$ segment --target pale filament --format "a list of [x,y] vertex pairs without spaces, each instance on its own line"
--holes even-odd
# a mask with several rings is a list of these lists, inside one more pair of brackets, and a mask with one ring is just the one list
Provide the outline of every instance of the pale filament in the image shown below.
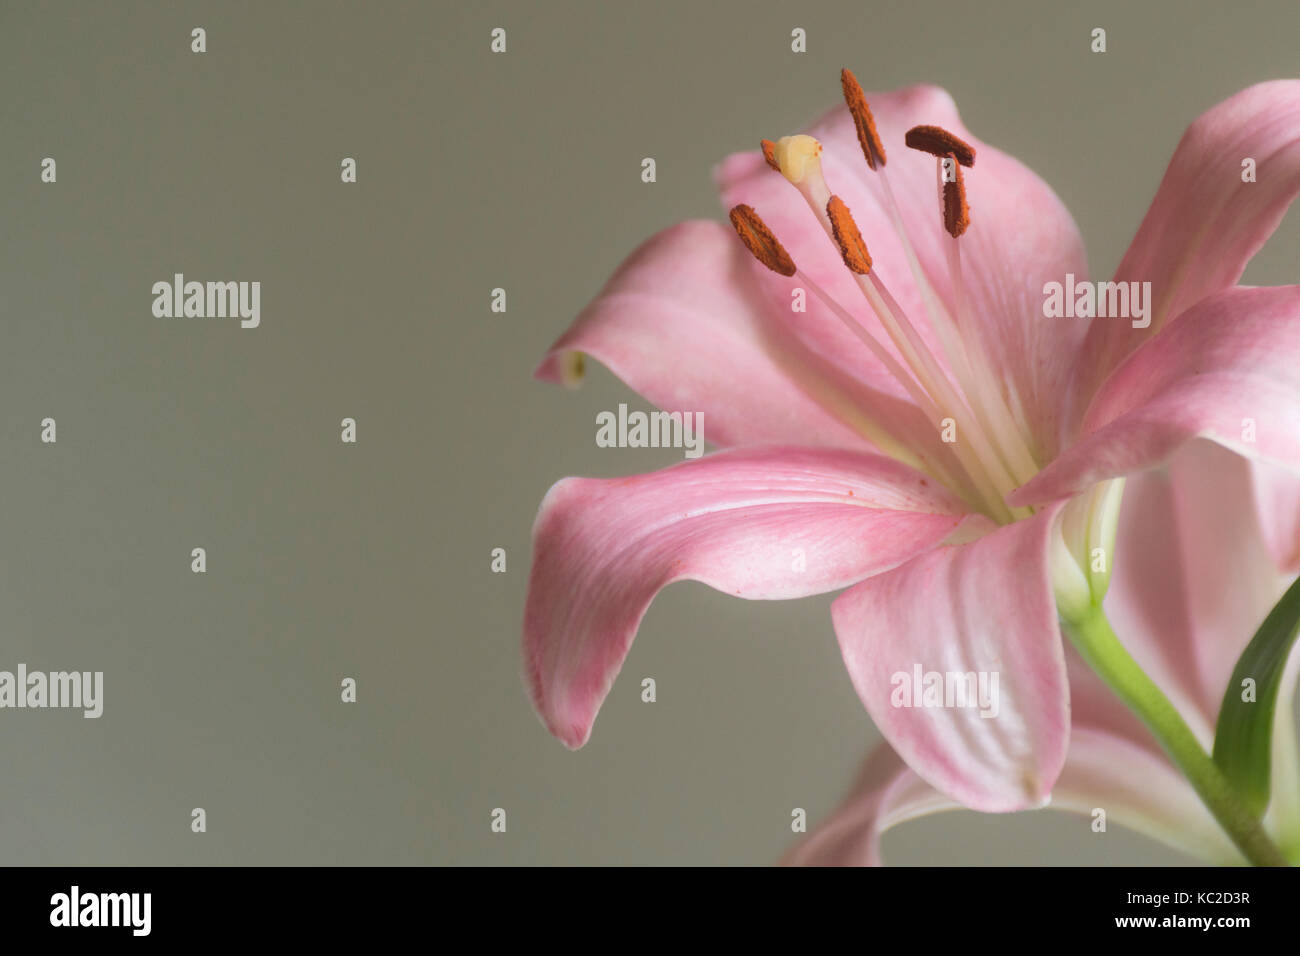
[[[803,271],[799,269],[796,273],[797,280],[808,288],[821,300],[849,331],[859,338],[913,399],[926,417],[933,421],[939,421],[943,416],[928,394],[871,333],[868,329],[819,284]],[[939,463],[931,460],[918,449],[915,453],[927,466],[924,470],[931,471],[937,479],[953,489],[961,487],[956,478]]]
[[[874,271],[865,276],[855,274],[855,280],[891,340],[933,402],[932,406],[953,419],[961,435],[970,440],[954,442],[954,451],[974,484],[990,515],[1004,522],[1016,515],[1005,506],[1004,497],[1016,484],[979,424],[913,327],[906,314]],[[830,241],[834,242],[833,228],[825,209],[831,194],[821,172],[819,156],[822,147],[810,137],[787,137],[778,143],[777,155],[782,171],[804,197],[822,225]]]
[[[944,243],[959,325],[958,338],[965,346],[964,353],[968,363],[958,374],[961,380],[963,370],[968,378],[961,382],[975,413],[993,437],[1017,485],[1027,482],[1039,469],[1010,410],[999,395],[989,361],[979,336],[972,334],[969,339],[961,335],[961,329],[973,329],[973,321],[965,288],[961,260],[960,239],[949,235]],[[943,159],[936,162],[939,202],[943,203]]]

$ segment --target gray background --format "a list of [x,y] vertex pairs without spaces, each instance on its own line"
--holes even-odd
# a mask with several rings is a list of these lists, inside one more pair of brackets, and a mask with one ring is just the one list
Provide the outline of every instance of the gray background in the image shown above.
[[[531,522],[546,487],[564,474],[613,475],[665,466],[681,453],[595,448],[594,413],[637,398],[599,367],[577,394],[531,381],[534,363],[625,254],[651,232],[687,216],[720,216],[709,169],[725,153],[795,129],[838,99],[838,68],[851,65],[869,90],[928,80],[949,87],[974,131],[1038,169],[1077,215],[1098,277],[1118,262],[1184,126],[1203,109],[1254,81],[1297,73],[1297,4],[1150,3],[657,3],[213,3],[13,4],[0,7],[1,445],[5,451],[0,519],[0,668],[105,670],[106,712],[97,722],[68,711],[0,712],[0,863],[768,863],[788,845],[791,806],[820,819],[838,800],[875,734],[842,669],[824,597],[783,604],[735,601],[694,584],[675,585],[656,600],[587,748],[572,754],[544,733],[523,692],[518,646]],[[1116,827],[1100,838],[1080,819],[1045,811],[998,818],[958,813],[905,824],[884,841],[896,862],[1180,862],[1184,858]],[[262,280],[262,327],[243,331],[234,320],[155,320],[150,286],[179,270],[196,279]],[[1246,275],[1257,284],[1295,281],[1298,224],[1293,216]],[[508,29],[509,53],[489,54],[489,30]],[[489,550],[508,549],[509,573],[489,574]],[[1091,27],[1108,29],[1109,53],[1089,53]],[[339,183],[341,157],[358,159],[359,183]],[[339,681],[358,678],[359,703],[339,703]],[[640,703],[640,677],[657,678],[659,703]],[[58,419],[58,445],[40,444],[39,421]],[[639,160],[657,157],[658,184],[640,183]],[[359,421],[358,445],[339,442],[343,416]],[[190,573],[190,548],[207,548],[208,574]],[[488,311],[494,286],[509,290],[507,315]],[[58,184],[38,181],[43,156],[57,158]],[[808,30],[809,53],[789,52],[792,27]],[[208,30],[208,53],[190,53],[191,27]],[[495,806],[509,811],[508,834],[488,831]],[[189,832],[194,806],[208,810],[208,833]]]

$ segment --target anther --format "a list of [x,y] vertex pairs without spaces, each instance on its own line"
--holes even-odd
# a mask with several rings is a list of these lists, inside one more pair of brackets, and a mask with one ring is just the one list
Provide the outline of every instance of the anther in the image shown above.
[[975,152],[974,148],[956,136],[941,127],[926,125],[912,127],[905,135],[905,142],[908,147],[924,151],[941,158],[952,154],[961,165],[968,167],[974,166]]
[[772,140],[762,139],[761,144],[762,152],[767,165],[777,172],[781,172],[781,168],[776,158],[776,145]]
[[795,275],[796,267],[792,258],[752,207],[741,203],[730,211],[729,217],[739,237],[754,257],[772,271],[787,277]]
[[841,70],[842,89],[845,101],[853,118],[859,141],[868,165],[873,170],[886,165],[886,155],[863,91],[855,76],[847,67]]
[[872,262],[866,245],[847,205],[837,196],[832,195],[825,210],[831,223],[833,236],[846,266],[852,271],[861,275],[869,274]]
[[971,223],[961,168],[954,155],[941,161],[946,166],[950,165],[952,173],[951,181],[945,174],[943,186],[943,207],[944,225],[949,234],[955,238],[961,236]]

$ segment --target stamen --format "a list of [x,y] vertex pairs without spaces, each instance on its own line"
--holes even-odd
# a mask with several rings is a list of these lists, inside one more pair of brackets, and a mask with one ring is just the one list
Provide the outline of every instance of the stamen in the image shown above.
[[755,211],[749,205],[739,204],[730,211],[729,217],[739,237],[754,257],[769,269],[784,276],[794,276],[797,267],[790,255]]
[[955,156],[960,164],[967,167],[974,166],[975,152],[974,148],[953,134],[938,126],[921,125],[912,128],[905,135],[905,142],[908,147],[927,152],[941,158],[950,154]]
[[[1019,484],[1025,483],[1038,469],[1023,437],[1022,427],[1000,391],[983,342],[979,334],[971,334],[961,351],[966,360],[960,372],[962,387],[970,400],[972,409],[990,435],[1006,467]],[[961,257],[961,244],[955,234],[944,242],[947,253],[949,276],[958,320],[962,328],[973,329],[969,300],[964,281]],[[948,208],[948,200],[942,159],[936,165],[938,192],[944,199],[946,224]],[[1032,513],[1032,509],[1011,509],[1017,517]],[[960,167],[956,167],[956,175],[961,176]]]
[[[796,273],[796,280],[812,291],[841,323],[864,344],[913,399],[928,421],[938,422],[942,416],[932,399],[864,325],[811,277],[801,270]],[[963,497],[974,496],[972,506],[979,506],[979,489],[969,489],[961,479],[965,474],[964,470],[955,474],[941,462],[933,460],[920,449],[915,449],[886,432],[887,439],[880,434],[881,429],[877,427],[876,432],[868,436],[883,450],[894,457],[932,475]],[[956,467],[964,469],[959,459]]]
[[[977,415],[989,430],[1009,470],[1019,485],[1026,482],[1039,470],[1033,456],[1024,440],[1021,426],[1017,423],[1015,415],[1000,394],[988,355],[979,336],[971,335],[965,352],[969,361],[967,372],[971,380],[963,384]],[[973,320],[964,281],[961,259],[961,243],[953,238],[946,241],[949,273],[959,321],[963,327],[971,328]],[[1032,509],[1011,509],[1017,517],[1032,513]]]
[[[955,155],[951,154],[944,159],[951,160],[952,179],[943,175],[943,212],[945,228],[953,238],[960,237],[970,225],[970,219],[961,167]],[[947,165],[942,159],[940,164]]]
[[938,335],[945,355],[959,382],[968,393],[969,373],[963,347],[954,320],[934,289],[929,278],[921,267],[885,169],[881,167],[877,172],[885,200],[885,204],[895,232],[902,246],[913,280],[921,294],[924,307],[932,327]]
[[[929,421],[938,421],[941,416],[932,399],[860,321],[856,318],[816,281],[802,270],[798,270],[794,279],[814,293],[840,322],[864,344],[914,400]],[[905,440],[901,441],[887,430],[873,422],[865,431],[868,437],[886,453],[935,477],[948,487],[964,497],[969,494],[958,477],[939,461],[933,460],[920,449],[914,449]]]
[[973,410],[980,417],[966,349],[955,320],[939,297],[925,272],[921,267],[885,170],[881,169],[878,173],[894,229],[901,243],[914,281],[921,294],[924,308],[929,318],[932,328],[937,334],[944,354]]
[[780,173],[781,168],[775,157],[776,144],[772,140],[763,139],[761,142],[761,147],[764,158],[769,167]]
[[[852,332],[859,337],[922,407],[934,409],[928,398],[875,338],[817,283],[808,275],[798,270],[792,259],[770,229],[750,206],[740,203],[730,211],[729,217],[742,241],[753,255],[768,268],[785,276],[798,276],[801,282],[811,289]],[[849,217],[847,225],[856,236],[865,257],[866,249],[846,207],[840,202],[844,215]],[[867,255],[867,268],[871,261]]]
[[873,170],[886,165],[886,155],[863,91],[855,76],[847,67],[841,70],[841,79],[843,95],[854,121],[859,141],[868,165]]
[[[903,248],[913,279],[921,293],[924,306],[932,327],[938,335],[945,354],[960,383],[965,388],[969,380],[966,360],[954,322],[921,267],[884,167],[884,152],[875,129],[874,122],[859,84],[852,72],[846,68],[841,71],[842,89],[859,134],[859,139],[869,166],[878,173],[889,217]],[[880,161],[878,168],[873,159],[878,150]]]
[[841,71],[841,86],[868,166],[879,175],[884,205],[902,245],[908,265],[956,381],[951,381],[875,270],[867,246],[847,205],[830,191],[821,169],[822,145],[810,136],[787,137],[764,148],[765,160],[776,165],[803,196],[834,243],[891,343],[903,360],[901,364],[872,335],[800,270],[796,277],[829,306],[832,312],[864,342],[928,417],[951,415],[963,439],[951,448],[962,495],[999,522],[1031,515],[1032,509],[1008,508],[1003,496],[1038,470],[1026,441],[1023,414],[1012,395],[1000,389],[979,335],[963,335],[963,328],[973,329],[969,302],[962,275],[958,238],[967,231],[971,222],[962,166],[973,167],[976,149],[941,126],[918,126],[906,133],[907,146],[936,155],[943,224],[951,238],[945,241],[955,308],[949,309],[922,269],[884,169],[884,151],[863,91],[850,69]]
[[940,416],[931,398],[872,334],[869,330],[812,278],[800,270],[797,275],[799,281],[806,285],[831,311],[849,331],[858,337],[915,401],[927,415],[937,421]]
[[[867,346],[875,356],[907,391],[930,418],[937,420],[939,415],[929,398],[876,339],[810,276],[797,269],[792,259],[770,229],[750,206],[740,203],[730,211],[729,218],[745,246],[763,265],[784,276],[793,276],[822,300],[837,318]],[[906,444],[874,422],[859,422],[867,436],[879,447],[897,459],[932,475],[950,487],[959,488],[954,476],[939,463],[930,461],[924,453],[910,449]]]
[[[858,285],[891,341],[915,376],[922,393],[927,393],[933,407],[953,417],[966,440],[955,443],[951,448],[970,480],[970,487],[989,515],[1000,521],[1013,519],[1002,497],[1016,485],[995,452],[977,419],[972,416],[915,330],[905,313],[884,287],[876,273],[856,274]],[[829,209],[832,197],[821,169],[821,144],[813,137],[802,135],[780,139],[777,144],[776,157],[786,178],[796,186],[820,221],[829,239],[838,246]]]
[[959,441],[954,450],[984,498],[991,515],[1002,520],[1016,516],[1008,508],[1003,499],[1016,485],[986,434],[978,415],[971,417],[966,404],[953,388],[913,328],[901,306],[885,286],[877,273],[873,273],[865,280],[859,280],[859,285],[895,344],[917,376],[923,387],[934,397],[941,408],[954,418],[961,433],[970,440],[970,447]]
[[[889,338],[914,374],[922,389],[934,399],[934,404],[956,420],[959,428],[970,440],[970,448],[963,442],[956,443],[954,450],[990,514],[1000,518],[1011,518],[1001,497],[1015,486],[1008,475],[998,471],[1001,461],[991,461],[991,449],[977,422],[968,417],[964,404],[952,389],[942,371],[902,309],[884,287],[878,275],[873,273],[858,273],[857,283]],[[779,140],[777,153],[784,174],[795,184],[821,222],[829,238],[836,242],[830,210],[832,198],[820,166],[821,144],[811,137],[801,136]]]
[[864,276],[870,272],[872,261],[865,243],[848,207],[838,196],[832,195],[826,210],[832,226],[833,237],[840,250],[845,265],[852,271]]

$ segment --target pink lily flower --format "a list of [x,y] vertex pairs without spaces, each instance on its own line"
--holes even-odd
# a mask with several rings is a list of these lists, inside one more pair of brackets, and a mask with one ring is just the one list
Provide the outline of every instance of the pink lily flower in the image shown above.
[[[1278,571],[1253,510],[1257,504],[1248,461],[1210,442],[1195,441],[1176,454],[1166,468],[1130,478],[1125,492],[1115,568],[1105,606],[1134,656],[1176,703],[1204,747],[1209,749],[1224,688],[1244,645],[1292,578]],[[1066,761],[1052,793],[1052,808],[1085,815],[1090,826],[1098,809],[1105,810],[1107,827],[1118,822],[1210,863],[1239,864],[1245,860],[1138,718],[1117,704],[1112,693],[1070,649],[1071,736]],[[880,865],[880,836],[891,827],[928,814],[962,807],[924,782],[883,742],[868,756],[850,795],[828,819],[788,852],[783,862],[789,865]],[[1280,690],[1272,753],[1271,798],[1265,824],[1290,859],[1300,858],[1300,773],[1292,712],[1300,655],[1293,655]]]
[[[534,704],[549,730],[569,747],[582,746],[654,594],[685,578],[749,599],[785,599],[848,588],[832,605],[833,624],[852,683],[890,749],[865,779],[863,794],[898,787],[981,811],[1008,811],[1044,805],[1055,787],[1077,778],[1072,759],[1097,764],[1063,644],[1058,618],[1103,599],[1116,563],[1115,534],[1132,535],[1135,494],[1120,511],[1125,479],[1166,462],[1195,438],[1295,472],[1300,460],[1300,287],[1244,288],[1235,283],[1300,188],[1300,80],[1252,86],[1201,116],[1186,133],[1115,280],[1151,284],[1144,317],[1046,318],[1046,284],[1089,281],[1082,242],[1067,209],[1034,172],[970,134],[947,93],[929,85],[865,97],[846,70],[845,101],[801,135],[725,159],[715,175],[737,232],[763,264],[753,261],[730,227],[707,221],[684,222],[657,235],[632,254],[541,362],[537,378],[574,385],[589,354],[662,410],[702,413],[716,453],[651,474],[616,480],[563,479],[545,495],[534,529],[534,556],[524,622],[525,671]],[[1000,703],[992,720],[974,708],[896,706],[894,675],[926,670],[999,675]],[[1300,484],[1271,466],[1253,477],[1269,526],[1300,527]],[[1267,542],[1288,570],[1300,562],[1295,536],[1272,534]],[[905,803],[878,797],[873,834]],[[1242,182],[1241,158],[1257,160],[1258,182]]]

